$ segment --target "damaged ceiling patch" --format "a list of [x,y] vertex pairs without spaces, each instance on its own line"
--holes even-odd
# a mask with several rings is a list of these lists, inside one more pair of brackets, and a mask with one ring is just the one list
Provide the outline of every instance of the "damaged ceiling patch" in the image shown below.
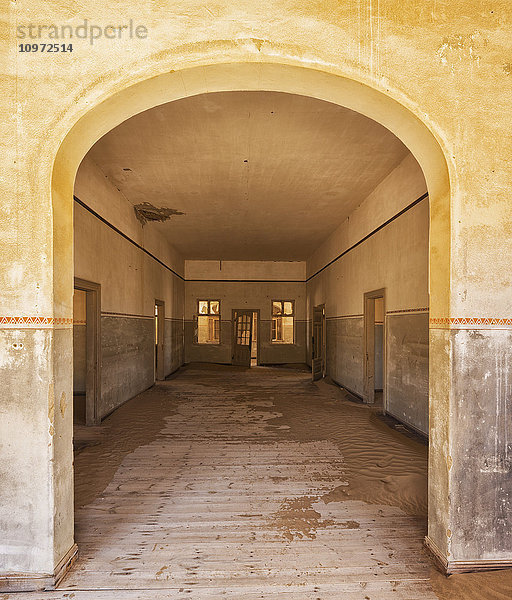
[[150,221],[154,221],[163,222],[169,220],[172,215],[183,215],[186,214],[175,209],[162,207],[163,208],[158,208],[148,202],[144,202],[133,207],[137,218],[143,226]]

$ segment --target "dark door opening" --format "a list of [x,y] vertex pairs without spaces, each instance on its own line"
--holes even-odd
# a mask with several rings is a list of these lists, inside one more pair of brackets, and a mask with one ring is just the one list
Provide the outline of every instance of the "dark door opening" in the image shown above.
[[155,300],[154,309],[155,333],[155,381],[165,379],[165,368],[164,359],[165,355],[164,342],[165,312],[165,303],[159,300]]
[[382,401],[384,381],[384,297],[379,297],[375,299],[374,342],[374,379],[375,403],[382,405]]
[[385,384],[385,353],[384,348],[385,328],[384,324],[385,308],[385,301],[384,290],[378,290],[364,294],[364,366],[365,373],[364,382],[364,400],[371,405],[377,401],[382,403],[382,397]]
[[252,323],[252,331],[251,354],[251,367],[259,365],[259,334],[258,336],[259,328],[259,310],[254,310],[252,314],[253,314]]
[[325,328],[325,305],[323,304],[318,306],[314,307],[313,312],[312,337],[312,377],[313,381],[321,379],[326,375],[326,364],[325,355],[326,351]]
[[74,422],[77,424],[94,425],[100,422],[99,408],[101,379],[100,334],[101,285],[95,283],[75,278],[74,292],[73,323],[73,398]]

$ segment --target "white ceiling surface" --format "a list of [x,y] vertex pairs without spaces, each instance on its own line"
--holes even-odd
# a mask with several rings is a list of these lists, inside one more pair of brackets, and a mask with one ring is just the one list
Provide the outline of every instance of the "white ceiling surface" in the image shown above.
[[375,122],[353,111],[322,101],[295,95],[271,92],[223,92],[200,95],[156,107],[129,119],[107,134],[90,151],[93,161],[132,204],[148,202],[155,206],[172,208],[185,212],[164,223],[149,223],[144,227],[159,229],[185,259],[260,260],[305,260],[323,241],[408,154],[406,147],[390,132]]

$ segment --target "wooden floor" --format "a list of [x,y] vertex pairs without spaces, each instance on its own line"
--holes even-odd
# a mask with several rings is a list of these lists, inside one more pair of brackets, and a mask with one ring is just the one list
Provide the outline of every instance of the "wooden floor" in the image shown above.
[[[336,410],[343,430],[343,392],[337,387],[311,383],[307,372],[287,369],[191,366],[170,380],[159,384],[119,409],[99,428],[77,431],[79,452],[75,462],[77,486],[76,538],[81,556],[56,592],[15,595],[16,599],[69,600],[139,600],[235,598],[241,600],[268,598],[327,600],[437,600],[429,582],[431,565],[421,545],[425,530],[425,518],[408,515],[398,507],[369,503],[354,499],[332,501],[332,492],[352,485],[346,476],[348,466],[339,445],[321,435],[299,435],[278,409],[278,396],[307,416],[309,406],[320,423],[324,405],[330,407],[324,418],[332,422]],[[362,439],[373,436],[371,429],[358,433]]]

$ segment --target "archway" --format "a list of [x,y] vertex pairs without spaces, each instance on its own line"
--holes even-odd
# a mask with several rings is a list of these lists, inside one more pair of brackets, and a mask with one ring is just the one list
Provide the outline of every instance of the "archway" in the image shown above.
[[[56,317],[67,317],[71,314],[73,282],[73,247],[72,203],[75,174],[82,159],[93,144],[108,131],[135,114],[167,102],[212,91],[277,91],[312,97],[352,109],[380,123],[402,140],[422,167],[428,187],[430,203],[430,314],[433,319],[449,314],[450,216],[450,187],[447,163],[439,142],[426,125],[405,106],[387,95],[355,80],[304,67],[266,63],[241,63],[208,65],[164,74],[136,84],[112,96],[96,106],[78,120],[63,141],[55,159],[52,180],[52,191],[54,226],[54,309]],[[447,556],[448,502],[448,467],[445,457],[448,440],[448,427],[444,414],[447,394],[449,358],[444,348],[443,332],[430,332],[430,417],[429,538],[441,556]],[[69,353],[72,344],[70,330],[55,338],[54,367],[56,393],[71,389],[70,375],[63,366],[61,357]],[[62,525],[56,526],[54,546],[62,548],[61,556],[73,543],[72,524],[73,504],[64,492],[58,499]],[[64,450],[58,457],[63,489],[70,489],[72,473],[69,451]],[[59,433],[63,446],[70,443],[71,429],[68,422],[63,422]]]

